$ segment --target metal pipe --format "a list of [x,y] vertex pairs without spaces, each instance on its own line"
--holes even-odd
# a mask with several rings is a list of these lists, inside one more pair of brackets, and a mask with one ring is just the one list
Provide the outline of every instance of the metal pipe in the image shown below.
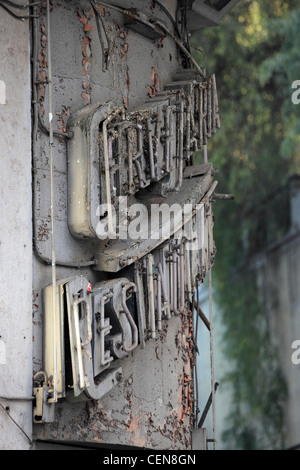
[[[200,428],[202,428],[206,418],[207,414],[212,403],[212,392],[211,392],[208,399],[201,416],[197,427]],[[217,381],[214,386],[214,393],[216,392],[219,384]]]
[[209,320],[207,318],[200,307],[197,303],[198,302],[194,301],[193,305],[196,310],[197,313],[201,319],[204,323],[208,330],[210,331],[211,327]]
[[199,86],[199,127],[199,147],[202,148],[203,142],[203,90],[201,86]]
[[165,281],[163,269],[161,264],[159,261],[158,266],[158,268],[161,278],[162,292],[165,303],[166,302],[168,301],[168,295],[166,286]]
[[191,102],[191,98],[189,94],[188,100],[188,104],[186,114],[186,158],[188,162],[190,160],[191,146]]
[[182,184],[183,174],[183,151],[184,145],[183,147],[184,131],[184,101],[182,97],[181,96],[180,105],[180,112],[179,110],[180,116],[179,120],[178,139],[179,139],[178,148],[179,151],[177,157],[179,159],[178,176],[178,180],[176,184],[175,190],[178,191],[180,188]]
[[208,162],[208,156],[207,149],[207,145],[205,145],[207,144],[203,145],[203,160],[206,165]]
[[177,270],[178,260],[178,256],[176,251],[174,251],[172,255],[173,259],[173,310],[174,314],[178,314],[179,312],[177,308]]
[[203,90],[203,145],[206,145],[207,143],[207,88],[206,86]]
[[162,287],[161,276],[159,272],[157,275],[157,330],[160,331],[161,331],[162,325]]
[[[210,352],[211,374],[211,379],[212,401],[212,416],[213,438],[213,445],[214,451],[216,448],[216,424],[215,401],[215,389],[214,366],[214,361],[213,338],[213,322],[212,299],[212,283],[211,268],[210,266],[208,275],[209,277],[209,316],[211,328],[210,329]],[[210,254],[210,236],[208,246],[209,252]]]
[[170,171],[170,118],[171,106],[168,106],[166,110],[165,111],[165,133],[166,137],[165,140],[165,161],[166,159],[165,167],[165,171],[168,172]]
[[145,187],[146,183],[144,179],[140,162],[137,160],[135,160],[135,163],[139,180],[139,184],[140,188],[141,188]]
[[184,267],[185,261],[185,249],[184,244],[182,241],[180,248],[180,310],[182,311],[184,310],[185,300],[185,287],[184,283],[185,279],[185,265]]
[[47,0],[47,27],[48,49],[48,75],[49,79],[48,88],[49,138],[49,155],[50,177],[50,207],[51,229],[51,262],[52,284],[52,306],[53,314],[52,312],[53,324],[53,339],[54,337],[53,353],[53,397],[50,402],[57,402],[57,383],[58,379],[57,374],[57,335],[56,312],[56,264],[55,241],[54,214],[55,195],[54,190],[54,174],[53,151],[53,131],[52,122],[53,118],[52,105],[52,68],[51,45],[51,36],[50,13],[50,1]]
[[162,168],[163,160],[163,153],[159,151],[159,146],[161,134],[162,118],[162,110],[159,108],[157,115],[156,124],[156,150],[155,152],[157,164],[157,180],[159,180],[160,179],[163,172]]
[[[144,174],[145,174],[146,165],[144,153],[143,151],[144,149],[143,137],[142,126],[141,124],[137,124],[137,130],[138,134],[137,138],[138,142],[138,151],[141,152],[141,168]],[[144,179],[145,183],[146,181],[146,176]]]
[[86,313],[88,316],[87,324],[88,322],[88,332],[86,341],[82,342],[81,340],[79,320],[79,310],[78,306],[80,302],[85,302],[87,307],[88,303],[85,298],[81,297],[74,300],[72,306],[74,319],[75,337],[75,346],[77,353],[77,357],[79,377],[79,389],[83,389],[87,386],[85,378],[83,361],[82,352],[82,346],[86,345],[91,341],[92,337],[91,327],[89,317],[90,312],[88,307],[86,308]]
[[148,257],[147,262],[148,278],[149,276],[148,283],[148,288],[149,310],[149,320],[150,334],[152,339],[156,339],[155,317],[154,295],[153,274],[153,255],[150,254]]
[[127,292],[131,287],[135,293],[136,291],[136,287],[134,283],[127,283],[122,289],[122,306],[132,329],[133,335],[133,339],[132,344],[131,346],[127,346],[124,337],[122,345],[125,352],[129,352],[133,350],[137,347],[138,343],[138,329],[135,323],[127,306],[126,301],[126,296]]
[[162,285],[164,300],[167,306],[165,310],[166,310],[166,315],[167,319],[171,318],[170,306],[169,297],[168,286],[170,286],[170,278],[166,284],[165,274],[165,272],[168,279],[169,277],[169,271],[166,262],[165,256],[163,256],[162,259],[163,264],[159,263],[158,264],[158,269],[160,270],[162,282]]
[[211,85],[212,103],[212,127],[211,131],[214,135],[216,132],[216,98],[215,79],[215,75],[213,74],[210,80],[211,80]]
[[207,137],[211,138],[212,119],[212,102],[211,97],[212,99],[211,92],[211,87],[212,89],[211,82],[211,78],[209,78],[207,84],[207,104],[208,108],[207,121]]
[[153,180],[157,179],[155,177],[155,168],[153,151],[152,132],[150,118],[148,118],[147,121],[148,142],[149,155],[150,165],[150,169],[151,179]]
[[133,165],[132,146],[132,142],[130,137],[130,133],[131,131],[129,128],[126,133],[127,138],[128,158],[128,190],[129,194],[132,194],[133,192],[133,185],[134,187],[133,178]]

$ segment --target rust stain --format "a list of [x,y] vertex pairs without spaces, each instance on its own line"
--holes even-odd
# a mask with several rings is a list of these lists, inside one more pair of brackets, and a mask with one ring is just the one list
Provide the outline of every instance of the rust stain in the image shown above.
[[[81,47],[83,59],[82,60],[82,67],[83,65],[82,73],[83,77],[82,86],[83,90],[81,95],[85,105],[90,104],[91,100],[91,93],[90,76],[89,76],[92,63],[92,52],[91,45],[92,39],[89,35],[93,29],[93,25],[89,24],[89,19],[83,11],[80,11],[77,7],[76,13],[79,20],[83,26],[84,35],[81,42]],[[93,16],[95,15],[90,11]]]
[[129,436],[128,440],[134,445],[138,446],[139,447],[143,447],[147,444],[147,439],[145,435],[140,436],[142,427],[140,424],[140,418],[141,410],[140,408],[136,410],[135,411],[134,415],[130,414],[129,422],[127,423],[128,431],[129,433],[133,434],[133,436]]
[[47,41],[46,28],[45,24],[41,21],[40,28],[41,35],[40,38],[40,48],[38,52],[39,71],[39,75],[38,80],[39,80],[38,89],[38,100],[40,104],[40,114],[42,118],[45,113],[44,103],[45,99],[46,90],[45,85],[47,81],[47,73],[45,69],[49,68],[48,67],[47,56],[47,50],[46,52],[47,45]]
[[68,107],[62,106],[62,107],[61,111],[57,111],[56,113],[57,117],[57,122],[58,130],[62,132],[66,132],[66,124],[67,120],[70,115],[70,108]]
[[48,240],[49,238],[49,228],[47,228],[47,223],[43,223],[45,224],[41,224],[38,228],[38,240],[41,241]]
[[155,97],[157,92],[159,91],[158,88],[159,83],[158,76],[155,71],[155,69],[152,65],[151,72],[151,84],[147,86],[147,90],[149,97]]
[[124,108],[127,109],[128,109],[128,97],[126,97],[123,95],[122,94],[122,99]]

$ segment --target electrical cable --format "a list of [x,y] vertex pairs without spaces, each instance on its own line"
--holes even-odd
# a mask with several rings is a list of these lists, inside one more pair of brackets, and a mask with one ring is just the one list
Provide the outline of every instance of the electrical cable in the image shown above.
[[15,3],[10,0],[1,0],[1,3],[5,3],[14,8],[20,9],[24,9],[39,5],[45,2],[43,0],[37,2],[29,3],[24,5]]
[[[95,14],[97,30],[101,47],[102,51],[103,59],[103,65],[102,69],[104,73],[106,71],[108,67],[108,63],[110,59],[110,42],[107,35],[104,25],[104,22],[102,17],[97,9],[96,4],[91,0],[89,0],[90,3]],[[103,35],[102,30],[103,30],[105,38],[103,38]]]
[[32,5],[18,5],[13,3],[8,0],[0,0],[0,7],[1,7],[8,13],[13,17],[18,20],[23,21],[26,19],[40,17],[37,15],[18,15],[12,11],[6,5],[6,4],[11,6],[14,8],[20,8],[18,9],[27,8],[31,6]]
[[0,406],[12,421],[20,430],[25,436],[28,440],[31,446],[32,446],[33,442],[32,441],[28,435],[22,428],[9,413],[7,409],[0,403]]
[[137,10],[132,11],[132,10],[125,9],[105,2],[100,1],[96,3],[119,12],[134,19],[139,22],[144,24],[153,30],[154,30],[158,27],[171,37],[177,45],[194,66],[201,77],[205,79],[207,78],[205,74],[191,54],[183,43],[182,40],[171,31],[169,29],[166,24],[155,17],[152,16],[150,17],[143,12],[143,13]]

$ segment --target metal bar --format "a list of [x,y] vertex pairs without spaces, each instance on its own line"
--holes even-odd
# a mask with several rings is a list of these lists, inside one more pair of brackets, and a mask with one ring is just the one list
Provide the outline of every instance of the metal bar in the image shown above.
[[218,96],[217,91],[216,78],[214,74],[213,76],[213,82],[215,101],[215,120],[216,128],[218,128],[218,130],[221,126],[220,124],[219,111]]
[[[199,316],[200,316],[198,312],[199,312],[199,282],[197,278],[196,281],[196,312],[197,316],[196,316],[195,341],[197,345],[198,334],[198,332]],[[195,305],[194,306],[195,308]]]
[[202,148],[203,142],[203,90],[201,86],[199,88],[199,129],[199,147]]
[[185,284],[184,286],[185,278],[185,268],[184,264],[185,260],[185,249],[184,244],[182,241],[180,248],[180,310],[182,311],[184,310],[185,300]]
[[[212,392],[211,392],[208,399],[198,423],[198,428],[202,428],[206,418],[207,414],[212,403]],[[217,381],[214,385],[214,393],[216,392],[219,385]]]
[[196,310],[197,311],[199,316],[204,323],[208,330],[210,331],[211,327],[210,322],[205,315],[200,307],[201,306],[198,306],[196,301],[195,300],[193,305]]
[[170,112],[171,108],[170,106],[166,108],[165,115],[165,131],[166,135],[165,144],[165,152],[166,152],[165,156],[166,162],[165,167],[165,171],[168,172],[170,171],[170,144],[169,146],[170,139],[169,141],[170,135]]
[[[110,170],[112,170],[113,170],[114,166],[113,158],[112,145],[113,138],[111,136],[108,140],[108,148],[110,164]],[[114,178],[115,180],[115,174],[112,172],[114,171],[110,171],[110,177],[112,192],[114,187],[115,189],[115,183]]]
[[81,341],[81,346],[85,346],[90,343],[92,339],[91,318],[90,306],[88,301],[84,297],[80,297],[73,302],[73,309],[76,309],[76,313],[78,313],[78,318],[79,320],[79,315],[78,306],[80,303],[84,303],[86,307],[85,314],[86,312],[86,322],[87,326],[86,331],[86,336],[85,341]]
[[162,111],[163,110],[159,109],[157,114],[156,125],[156,138],[155,155],[157,164],[156,171],[156,177],[158,181],[160,179],[163,172],[162,169],[162,154],[159,150],[160,137],[161,133],[162,115]]
[[155,180],[155,168],[153,151],[152,132],[150,118],[148,118],[147,121],[148,142],[149,155],[150,165],[150,169],[151,179],[154,180]]
[[208,156],[207,149],[207,145],[205,145],[207,144],[203,145],[203,160],[204,164],[207,164],[208,162]]
[[163,269],[161,264],[159,261],[158,265],[158,269],[161,277],[162,291],[163,297],[165,302],[169,301],[168,300],[168,295],[166,286],[165,282]]
[[203,90],[203,145],[206,145],[207,143],[207,88],[206,86]]
[[222,194],[214,193],[213,198],[216,199],[223,200],[227,200],[234,199],[235,197],[234,195],[230,194]]
[[178,186],[180,187],[182,183],[183,171],[183,151],[184,147],[183,143],[184,137],[184,100],[185,99],[181,98],[180,109],[180,118],[179,137],[180,141],[179,150],[179,175]]
[[162,324],[162,287],[161,276],[159,272],[157,275],[157,330],[161,332]]
[[79,321],[79,312],[78,305],[82,300],[84,298],[79,298],[74,301],[72,306],[73,308],[74,321],[75,337],[75,346],[77,353],[78,368],[79,376],[79,388],[84,390],[85,386],[85,381],[84,370],[82,354],[82,350],[81,339]]
[[186,114],[186,157],[188,161],[190,160],[191,148],[191,113],[192,115],[191,108],[192,110],[191,103],[191,97],[189,94],[188,100],[188,104]]
[[212,102],[211,97],[212,99],[211,92],[211,78],[208,79],[207,88],[207,104],[208,108],[207,119],[207,137],[211,138],[212,119]]
[[129,194],[132,194],[133,192],[133,185],[134,187],[133,178],[133,162],[132,147],[132,143],[130,135],[131,131],[129,128],[126,133],[127,140],[128,158],[128,190]]
[[168,273],[169,273],[167,264],[166,263],[166,259],[164,255],[164,249],[162,252],[162,263],[158,263],[158,268],[161,274],[163,292],[164,300],[167,306],[166,311],[167,309],[166,317],[167,315],[167,319],[171,319],[170,304],[169,299],[168,286],[170,286],[170,280],[169,278],[167,283],[165,277],[165,275],[166,275],[168,279]]
[[[216,424],[215,401],[215,391],[214,386],[215,382],[214,375],[214,361],[213,338],[213,322],[212,299],[212,285],[211,266],[208,273],[209,277],[209,316],[211,328],[210,329],[210,351],[211,373],[211,378],[212,400],[212,416],[213,436],[214,442],[213,447],[215,451],[216,448]],[[208,244],[209,254],[210,252],[210,243]],[[209,234],[209,241],[210,242]]]
[[150,335],[152,339],[156,339],[155,317],[154,295],[153,274],[153,255],[150,254],[148,257],[147,262],[148,277],[149,277],[148,284],[148,288],[149,310],[149,319]]
[[170,313],[170,317],[172,316],[171,313],[173,313],[173,292],[174,288],[173,277],[173,260],[171,256],[171,247],[169,243],[169,252],[168,250],[165,254],[165,257],[169,259],[165,260],[168,265],[168,277],[169,283],[168,281],[169,289],[169,295]]
[[174,251],[172,255],[173,261],[173,306],[173,312],[176,314],[180,313],[179,312],[177,308],[177,270],[178,260],[178,256],[176,251]]
[[211,78],[211,85],[212,103],[212,127],[211,131],[214,135],[216,132],[216,94],[215,79],[215,75],[213,74]]

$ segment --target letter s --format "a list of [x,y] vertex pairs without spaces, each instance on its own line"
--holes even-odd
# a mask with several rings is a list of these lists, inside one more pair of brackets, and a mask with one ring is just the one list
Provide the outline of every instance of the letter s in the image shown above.
[[296,80],[292,83],[292,87],[293,89],[298,88],[295,92],[292,93],[292,95],[291,99],[293,104],[299,104],[300,102],[300,98],[298,98],[298,95],[300,95],[300,80]]
[[293,352],[291,357],[292,363],[296,365],[300,363],[300,340],[294,340],[291,347],[294,349],[296,349],[297,350]]

